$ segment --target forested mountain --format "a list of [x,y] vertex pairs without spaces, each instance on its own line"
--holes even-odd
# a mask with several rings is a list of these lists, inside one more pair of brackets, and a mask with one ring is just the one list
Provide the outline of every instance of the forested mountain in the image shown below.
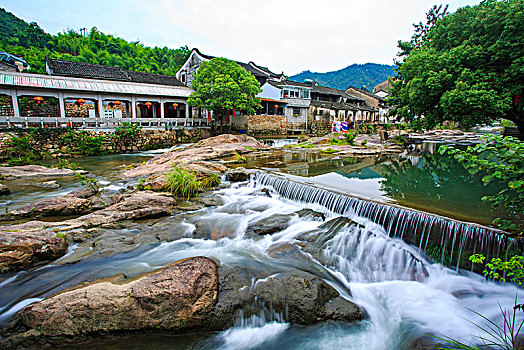
[[306,79],[316,80],[321,85],[344,90],[351,86],[361,88],[359,87],[366,86],[371,92],[374,86],[384,81],[389,77],[394,75],[394,65],[387,65],[371,63],[367,63],[365,64],[354,64],[340,70],[323,73],[312,72],[308,70],[290,77],[289,79],[298,82],[302,82]]
[[46,33],[33,21],[29,24],[10,13],[0,7],[0,51],[4,51],[21,56],[32,66],[29,72],[38,73],[45,73],[45,64],[44,59],[46,55],[52,58],[80,62],[113,66],[119,66],[125,69],[146,72],[170,75],[174,75],[189,55],[190,51],[187,46],[176,49],[153,47],[148,47],[139,42],[129,42],[123,39],[102,33],[93,27],[86,37],[73,30],[53,35]]

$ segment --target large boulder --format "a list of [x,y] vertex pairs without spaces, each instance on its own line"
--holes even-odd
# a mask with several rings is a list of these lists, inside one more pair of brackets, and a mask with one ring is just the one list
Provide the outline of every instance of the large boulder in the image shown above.
[[365,317],[364,311],[352,302],[342,298],[336,290],[320,278],[304,271],[292,270],[278,272],[272,271],[264,271],[238,266],[234,267],[219,267],[219,274],[220,278],[218,302],[210,316],[208,327],[212,329],[223,329],[231,326],[240,309],[245,318],[258,313],[266,307],[271,307],[272,311],[282,314],[285,320],[292,323],[305,324],[312,324],[324,320],[340,320],[348,322],[360,320]]
[[73,176],[79,173],[83,174],[88,172],[81,170],[62,169],[54,168],[48,168],[43,166],[35,165],[26,165],[22,166],[4,167],[0,166],[0,177],[8,179],[27,178],[52,177],[56,177]]
[[23,330],[23,332],[3,338],[1,345],[7,347],[14,347],[22,342],[44,338],[52,343],[75,342],[98,334],[132,332],[152,330],[159,331],[182,330],[201,326],[206,315],[210,313],[217,300],[218,286],[218,277],[217,264],[211,259],[204,257],[195,257],[176,262],[164,268],[150,273],[137,279],[128,280],[123,278],[105,279],[64,291],[37,303],[25,307],[19,314],[11,329]]
[[128,170],[123,173],[123,177],[146,177],[154,174],[163,173],[169,171],[174,164],[186,165],[191,163],[220,158],[233,155],[237,153],[244,153],[251,152],[256,149],[265,149],[270,147],[258,141],[252,137],[244,135],[235,135],[226,134],[202,140],[195,144],[181,149],[177,149],[159,155],[149,160],[146,164],[133,169]]
[[25,269],[35,264],[53,260],[65,254],[68,244],[63,238],[58,237],[56,233],[41,229],[28,232],[20,231],[9,226],[2,226],[0,229],[0,273],[10,272]]

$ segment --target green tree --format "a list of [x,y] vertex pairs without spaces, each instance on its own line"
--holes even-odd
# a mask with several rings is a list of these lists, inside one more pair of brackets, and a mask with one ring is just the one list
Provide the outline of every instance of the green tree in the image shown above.
[[125,69],[169,75],[174,75],[190,54],[190,49],[186,46],[176,49],[170,49],[166,47],[148,47],[138,42],[129,42],[124,39],[102,33],[94,26],[86,37],[73,30],[65,31],[54,36],[44,32],[35,22],[27,23],[1,8],[0,9],[0,51],[21,55],[30,65],[29,73],[45,73],[45,56],[49,56],[54,59],[59,59],[96,64],[119,66]]
[[506,230],[517,232],[521,239],[524,231],[524,144],[511,137],[502,137],[495,135],[487,135],[484,142],[463,150],[443,145],[438,151],[442,154],[447,153],[452,155],[468,169],[472,174],[478,174],[482,176],[482,182],[486,185],[493,182],[497,182],[505,186],[495,194],[482,197],[482,200],[488,203],[493,207],[503,209],[509,216],[510,220],[495,219],[494,223]]
[[202,64],[195,75],[192,84],[193,91],[187,101],[191,106],[196,106],[215,111],[236,109],[249,114],[254,113],[260,103],[260,99],[255,96],[261,92],[260,85],[256,78],[235,62],[224,58],[215,58]]
[[399,42],[399,55],[404,60],[397,62],[396,79],[392,79],[393,87],[388,101],[395,107],[393,112],[400,117],[413,120],[418,116],[424,116],[425,127],[432,127],[446,120],[459,122],[461,126],[467,128],[479,123],[489,123],[495,118],[503,118],[513,121],[524,136],[524,44],[524,0],[486,0],[475,6],[462,8],[447,16],[445,11],[435,7],[428,13],[428,24],[418,26],[411,42]]

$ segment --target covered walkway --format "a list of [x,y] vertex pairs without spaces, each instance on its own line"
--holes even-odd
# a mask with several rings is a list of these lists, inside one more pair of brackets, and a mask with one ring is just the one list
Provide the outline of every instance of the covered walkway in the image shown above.
[[71,126],[87,128],[114,127],[124,122],[140,123],[145,127],[157,128],[174,127],[208,127],[208,118],[192,118],[191,109],[187,104],[187,98],[192,90],[187,87],[161,83],[138,82],[51,75],[42,75],[13,72],[0,72],[0,125],[24,127],[35,126]]

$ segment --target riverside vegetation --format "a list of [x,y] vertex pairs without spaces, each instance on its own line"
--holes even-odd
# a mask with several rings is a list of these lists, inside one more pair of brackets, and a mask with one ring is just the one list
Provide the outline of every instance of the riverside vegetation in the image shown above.
[[88,156],[103,155],[113,152],[119,152],[115,149],[111,150],[104,146],[109,143],[113,142],[124,146],[132,144],[135,139],[140,135],[141,129],[141,125],[125,122],[118,126],[112,134],[106,135],[95,135],[83,130],[72,130],[69,128],[42,128],[16,129],[10,130],[10,134],[6,144],[7,148],[4,152],[5,160],[8,166],[34,164],[39,161],[52,155],[42,146],[49,140],[56,140],[61,149],[62,153],[74,156]]

